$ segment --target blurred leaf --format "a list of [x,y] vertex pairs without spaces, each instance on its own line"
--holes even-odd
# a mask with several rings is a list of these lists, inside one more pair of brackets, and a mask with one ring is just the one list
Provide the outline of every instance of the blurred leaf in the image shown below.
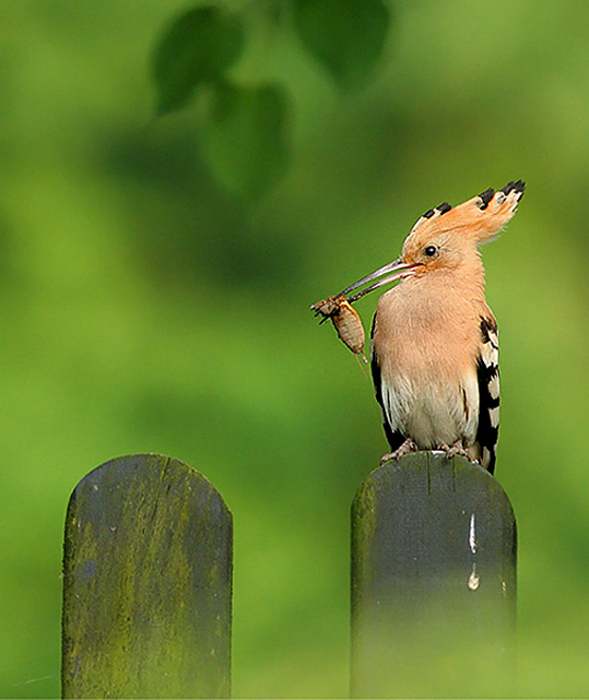
[[241,195],[254,198],[264,193],[281,179],[288,165],[288,150],[286,142],[286,128],[288,101],[284,88],[275,84],[265,84],[252,87],[239,86],[223,83],[215,86],[211,113],[203,145],[210,167],[217,178],[228,190]]
[[328,71],[333,79],[343,88],[349,88],[363,81],[374,67],[382,51],[390,22],[390,12],[382,0],[294,0],[294,19],[296,28],[303,43]]
[[239,58],[244,42],[244,34],[242,25],[239,19],[222,8],[214,6],[205,6],[192,9],[176,18],[164,33],[155,49],[153,57],[153,76],[157,91],[157,113],[162,114],[185,106],[198,84],[219,79],[230,66]]

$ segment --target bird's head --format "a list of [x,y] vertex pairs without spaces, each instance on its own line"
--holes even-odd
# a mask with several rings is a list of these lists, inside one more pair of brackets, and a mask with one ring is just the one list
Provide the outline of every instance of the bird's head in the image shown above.
[[381,286],[408,277],[425,275],[434,270],[452,270],[468,264],[478,264],[478,246],[493,239],[513,216],[518,202],[523,194],[526,185],[520,180],[509,184],[497,191],[490,189],[453,208],[446,202],[428,211],[417,221],[404,243],[401,257],[358,281],[343,291],[344,295],[373,280],[379,280],[352,297],[352,301]]

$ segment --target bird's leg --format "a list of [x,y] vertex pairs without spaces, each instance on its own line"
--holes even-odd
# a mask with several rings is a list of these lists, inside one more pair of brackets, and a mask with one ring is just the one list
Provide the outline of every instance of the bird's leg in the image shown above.
[[383,456],[380,461],[380,466],[387,462],[391,460],[399,460],[401,456],[417,451],[419,449],[416,443],[410,438],[407,438],[398,449],[391,453],[388,453]]
[[466,457],[470,461],[472,461],[471,456],[468,450],[464,446],[463,442],[459,438],[451,447],[446,444],[442,444],[438,446],[439,450],[446,452],[446,460],[450,461],[454,456],[458,455]]

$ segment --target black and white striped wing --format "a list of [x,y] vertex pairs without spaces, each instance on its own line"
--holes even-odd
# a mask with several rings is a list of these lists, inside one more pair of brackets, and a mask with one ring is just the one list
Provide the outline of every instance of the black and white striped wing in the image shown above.
[[477,371],[480,401],[479,410],[479,420],[476,439],[480,448],[481,458],[481,465],[492,474],[495,466],[499,421],[500,392],[498,366],[498,343],[497,326],[493,317],[481,318],[481,348],[477,364]]
[[376,398],[381,409],[384,431],[392,453],[394,452],[402,445],[406,438],[395,425],[391,425],[384,403],[383,398],[382,377],[378,358],[374,348],[373,339],[376,322],[376,314],[374,314],[371,330],[371,346],[370,363]]

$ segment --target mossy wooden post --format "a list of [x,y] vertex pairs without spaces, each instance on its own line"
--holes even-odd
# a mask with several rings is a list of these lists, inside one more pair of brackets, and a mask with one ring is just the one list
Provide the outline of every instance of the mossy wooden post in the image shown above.
[[65,698],[225,698],[230,696],[231,597],[232,576],[232,517],[221,496],[203,476],[182,462],[161,455],[141,454],[115,459],[93,470],[79,482],[71,496],[66,519],[64,553],[64,587],[62,633],[62,691]]
[[488,472],[459,456],[448,461],[443,453],[420,452],[405,456],[373,471],[360,487],[352,507],[352,616],[351,697],[497,697],[514,694],[515,670],[516,566],[516,526],[512,507],[502,487]]

